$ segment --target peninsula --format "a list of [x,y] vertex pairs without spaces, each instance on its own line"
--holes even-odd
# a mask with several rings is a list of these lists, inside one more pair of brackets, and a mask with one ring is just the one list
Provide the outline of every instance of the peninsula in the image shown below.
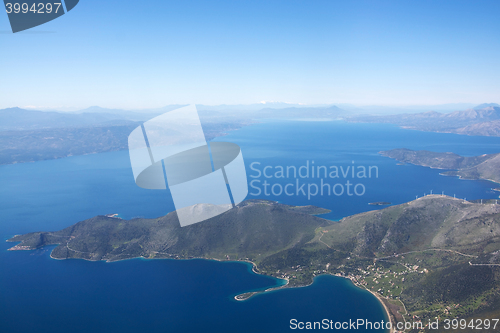
[[440,169],[452,169],[442,173],[443,175],[454,176],[458,176],[463,179],[482,179],[500,183],[500,153],[494,154],[487,154],[471,157],[465,157],[449,152],[442,153],[423,150],[416,151],[404,148],[378,152],[383,156],[389,157],[401,162],[422,166]]
[[[75,258],[112,261],[137,257],[182,259],[197,258],[251,261],[256,272],[288,280],[286,287],[296,287],[310,284],[316,275],[331,274],[350,279],[354,284],[371,292],[383,302],[393,322],[421,320],[424,324],[435,318],[494,318],[500,301],[500,207],[495,201],[471,202],[438,195],[429,195],[410,202],[347,217],[336,223],[310,214],[321,214],[329,211],[314,206],[296,207],[263,200],[250,200],[239,204],[236,208],[204,222],[181,228],[174,212],[160,218],[124,220],[105,216],[97,216],[56,232],[37,232],[16,236],[7,241],[20,243],[10,250],[30,250],[58,243],[51,256],[57,259]],[[243,294],[241,299],[252,295]]]

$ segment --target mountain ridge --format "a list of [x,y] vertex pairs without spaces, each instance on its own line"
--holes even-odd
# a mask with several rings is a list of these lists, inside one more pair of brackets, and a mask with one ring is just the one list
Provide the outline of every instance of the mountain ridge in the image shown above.
[[311,206],[294,207],[262,200],[249,200],[239,204],[236,208],[201,223],[181,228],[175,211],[156,219],[134,219],[127,221],[111,217],[99,216],[80,222],[58,232],[41,232],[15,237],[9,241],[21,241],[20,247],[37,248],[44,245],[62,243],[52,251],[52,257],[59,259],[78,258],[93,260],[103,260],[112,261],[141,256],[150,258],[159,253],[168,252],[173,255],[196,256],[206,256],[224,259],[227,255],[236,253],[240,257],[257,257],[269,252],[274,252],[306,242],[314,237],[314,230],[318,227],[328,225],[329,221],[310,215],[329,212],[326,210]]

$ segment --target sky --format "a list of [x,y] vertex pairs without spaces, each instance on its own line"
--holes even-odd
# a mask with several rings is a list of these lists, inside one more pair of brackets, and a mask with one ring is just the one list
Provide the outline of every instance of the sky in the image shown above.
[[82,0],[71,12],[57,19],[24,32],[12,34],[6,13],[0,13],[0,107],[81,108],[97,105],[102,107],[131,109],[160,107],[171,104],[250,104],[265,101],[311,104],[351,103],[357,105],[419,105],[455,103],[500,103],[500,1],[424,1],[356,1],[257,1],[173,1]]

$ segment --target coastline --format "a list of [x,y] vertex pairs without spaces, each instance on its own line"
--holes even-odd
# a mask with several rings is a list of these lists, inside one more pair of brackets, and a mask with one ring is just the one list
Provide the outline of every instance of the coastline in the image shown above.
[[389,309],[386,305],[382,296],[376,293],[365,288],[361,288],[366,290],[376,297],[382,305],[387,316],[391,323],[391,326],[390,333],[392,333],[396,332],[395,328],[397,323],[394,317],[391,313]]
[[[165,260],[191,260],[195,259],[202,260],[211,260],[221,262],[232,262],[247,263],[252,265],[251,271],[256,274],[266,276],[272,277],[279,280],[286,280],[285,284],[278,286],[269,288],[264,290],[247,292],[233,296],[236,301],[244,301],[256,295],[287,288],[298,288],[310,286],[314,283],[314,278],[309,284],[293,286],[290,286],[289,279],[285,278],[278,278],[271,275],[263,274],[258,271],[255,263],[249,260],[231,260],[215,258],[198,257],[188,258],[147,258],[143,256],[113,260],[112,261],[104,259],[98,260],[94,260],[83,258],[57,258],[52,256],[52,250],[48,257],[57,260],[78,259],[82,259],[86,261],[104,261],[108,263],[116,262],[126,260],[137,259],[152,260],[156,259]],[[395,317],[385,303],[385,298],[375,292],[371,291],[360,285],[359,285],[354,281],[346,277],[328,273],[324,273],[316,276],[325,275],[329,275],[344,278],[350,281],[356,287],[370,292],[381,304],[387,317],[391,321],[392,326],[390,333],[396,332],[395,328],[394,328],[397,323]]]
[[[386,304],[386,299],[382,296],[377,293],[367,289],[365,287],[358,284],[352,280],[346,277],[333,274],[329,273],[325,273],[315,276],[328,275],[343,278],[348,280],[356,287],[367,291],[375,297],[376,297],[379,302],[382,306],[387,318],[388,318],[391,323],[390,333],[395,333],[397,332],[395,328],[397,324],[397,320],[389,308]],[[284,279],[288,282],[285,285],[277,287],[270,288],[265,290],[243,293],[235,296],[234,299],[238,301],[243,301],[247,300],[255,295],[262,294],[266,292],[273,291],[286,288],[298,288],[310,286],[314,283],[314,279],[310,284],[305,285],[293,286],[289,286],[289,279]],[[259,273],[255,270],[256,265],[252,261],[253,266],[252,270],[256,273],[262,275],[266,275]],[[240,262],[242,261],[249,262],[245,260],[236,260]]]
[[[397,324],[396,319],[389,308],[385,303],[386,299],[382,296],[377,293],[367,289],[363,286],[359,285],[352,280],[346,277],[328,273],[317,275],[317,276],[324,275],[329,275],[346,279],[348,280],[356,287],[367,291],[375,297],[376,297],[379,302],[382,306],[387,318],[388,318],[391,323],[390,333],[395,333],[397,332],[395,328]],[[270,288],[262,291],[257,291],[240,294],[235,296],[234,299],[238,301],[243,301],[247,300],[255,295],[262,294],[266,292],[287,288],[297,288],[306,287],[311,285],[315,282],[313,280],[310,284],[297,286],[288,286],[289,282],[288,279],[284,279],[288,282],[285,285],[277,287]],[[255,272],[259,274],[261,273]]]
[[396,318],[388,307],[385,302],[386,300],[384,297],[377,293],[368,289],[361,285],[360,285],[351,279],[347,277],[329,273],[327,273],[327,274],[338,277],[347,279],[348,280],[356,287],[367,291],[377,298],[377,299],[381,304],[387,317],[391,323],[391,326],[390,333],[394,333],[397,332],[395,328],[397,324]]
[[384,154],[384,151],[377,152],[382,156],[390,158],[399,162],[398,165],[410,164],[411,165],[420,166],[432,169],[441,170],[449,170],[445,172],[456,172],[457,174],[451,174],[439,173],[439,175],[444,176],[458,177],[458,179],[463,180],[482,180],[489,181],[496,184],[500,184],[500,180],[495,180],[487,178],[484,178],[480,176],[476,178],[465,178],[457,173],[461,170],[465,170],[463,169],[450,169],[439,167],[435,167],[423,164],[418,164],[406,161],[401,161],[396,158],[388,156],[389,155]]

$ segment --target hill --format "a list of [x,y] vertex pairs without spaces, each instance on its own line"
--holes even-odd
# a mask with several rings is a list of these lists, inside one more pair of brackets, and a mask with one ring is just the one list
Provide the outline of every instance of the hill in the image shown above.
[[493,136],[500,136],[500,120],[491,120],[491,121],[475,123],[476,124],[469,125],[455,129],[453,133],[460,134],[470,135]]
[[485,154],[480,156],[470,157],[464,157],[450,152],[442,153],[427,151],[425,150],[415,151],[408,149],[402,148],[378,152],[382,155],[402,162],[439,169],[454,169],[453,171],[449,171],[442,173],[443,175],[458,176],[464,179],[482,179],[489,180],[500,183],[500,154]]
[[98,216],[78,223],[70,227],[57,232],[40,232],[14,237],[9,241],[21,241],[20,246],[32,249],[51,244],[61,244],[52,251],[52,257],[59,259],[76,258],[111,261],[139,257],[153,258],[162,255],[188,257],[203,257],[225,259],[229,257],[234,259],[249,258],[257,260],[277,251],[298,246],[314,238],[316,228],[330,224],[328,220],[322,219],[309,214],[325,213],[329,211],[311,206],[293,207],[262,200],[250,200],[239,204],[237,208],[200,223],[181,228],[175,211],[156,219],[135,219],[128,221],[112,217]]
[[[433,248],[450,249],[476,255],[489,252],[488,247],[500,240],[500,205],[493,202],[486,204],[474,203],[439,195],[428,195],[416,200],[400,205],[393,206],[380,210],[363,213],[344,218],[340,222],[324,228],[329,232],[322,237],[322,241],[334,248],[350,248],[353,254],[361,257],[378,258],[411,251],[421,251]],[[500,249],[500,243],[496,246]]]
[[478,105],[474,107],[473,108],[473,109],[478,110],[479,110],[489,107],[500,107],[500,105],[497,103],[484,103],[479,105]]
[[[156,219],[135,219],[128,221],[113,217],[99,216],[83,221],[57,232],[37,232],[13,237],[10,242],[21,242],[10,250],[29,250],[52,244],[59,244],[52,252],[51,257],[61,259],[76,258],[111,261],[137,257],[182,259],[195,257],[228,260],[252,260],[257,272],[289,280],[288,287],[310,284],[315,275],[332,274],[349,278],[354,283],[375,293],[387,307],[393,322],[420,320],[425,323],[434,318],[446,319],[497,318],[500,301],[500,208],[496,201],[470,202],[439,195],[429,195],[410,202],[347,217],[338,222],[331,222],[309,214],[327,212],[312,206],[294,207],[263,200],[246,201],[229,211],[202,223],[180,228],[174,212]],[[242,300],[256,292],[239,295]]]
[[[329,226],[323,231],[329,231],[320,239],[331,248],[351,250],[351,259],[338,266],[339,270],[337,274],[350,277],[355,283],[384,296],[388,306],[399,308],[399,314],[407,312],[406,320],[420,320],[424,323],[436,317],[442,320],[446,318],[455,318],[466,319],[468,323],[473,318],[497,318],[500,301],[500,206],[493,200],[484,203],[470,202],[439,195],[429,195],[407,203],[344,218],[340,223]],[[393,316],[398,317],[398,312],[391,310]]]

